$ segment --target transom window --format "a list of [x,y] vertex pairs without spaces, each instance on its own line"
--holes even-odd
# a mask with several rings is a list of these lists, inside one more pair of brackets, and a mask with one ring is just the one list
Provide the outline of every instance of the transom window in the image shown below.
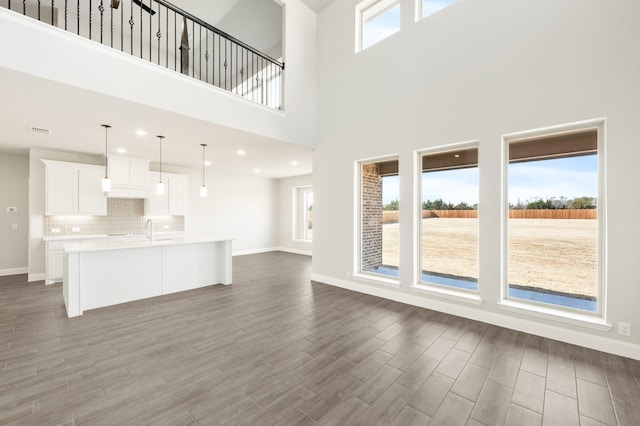
[[358,32],[356,39],[356,51],[363,50],[376,43],[386,38],[400,30],[400,16],[401,8],[399,0],[381,0],[373,1],[369,0],[361,3],[356,7],[357,24]]
[[449,6],[458,0],[419,0],[421,5],[421,17],[424,18],[429,16]]

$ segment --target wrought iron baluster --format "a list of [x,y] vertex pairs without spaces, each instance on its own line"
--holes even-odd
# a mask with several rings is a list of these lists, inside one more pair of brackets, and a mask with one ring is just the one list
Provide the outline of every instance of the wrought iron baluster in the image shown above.
[[224,48],[225,46],[224,53],[225,60],[224,63],[224,88],[226,91],[227,87],[227,69],[228,65],[227,54],[227,41],[228,41],[225,37]]
[[[194,53],[192,56],[192,77],[195,78],[195,55]],[[195,21],[192,21],[192,28],[193,42],[195,45]],[[194,48],[194,52],[195,54],[195,49]]]
[[41,19],[41,0],[38,0],[37,3],[37,15],[39,22]]
[[142,7],[140,7],[140,57],[142,60],[143,56],[143,20]]
[[236,49],[235,61],[236,63],[236,80],[235,93],[237,94],[238,92],[237,88],[238,84],[238,46],[237,44],[235,45]]
[[[120,10],[120,24],[121,42],[120,47],[121,51],[124,51],[124,33],[123,35],[124,27],[124,5]],[[112,8],[113,6],[113,2],[111,6]]]
[[64,27],[66,31],[68,27],[68,0],[65,0],[64,15],[64,23],[65,21]]
[[208,84],[208,62],[209,58],[208,47],[208,29],[206,29],[205,34],[206,45],[205,52],[205,73],[206,81]]
[[162,5],[158,4],[158,30],[156,34],[158,41],[158,49],[157,60],[157,64],[160,65],[160,49],[162,33],[161,32],[161,6]]
[[133,45],[134,34],[133,30],[135,22],[133,16],[133,3],[131,0],[130,5],[130,18],[128,22],[129,22],[130,28],[130,54],[134,56]]
[[[152,5],[153,7],[152,0],[149,0],[149,13],[148,11],[149,19],[149,62],[153,62],[152,59],[152,20],[153,12]],[[141,2],[141,10],[143,5],[144,7],[144,2]]]
[[[55,25],[54,22],[54,11],[55,9],[54,0],[52,0],[51,3],[51,24],[52,26]],[[10,8],[10,1],[9,3],[9,10]]]
[[174,10],[174,71],[177,71],[177,50],[178,52],[177,43],[177,14]]
[[113,47],[113,36],[114,32],[113,13],[113,7],[110,7],[110,47],[114,48]]
[[26,15],[26,0],[23,0],[23,15]]
[[220,38],[221,38],[219,34],[218,37],[218,87],[221,87],[221,57]]
[[80,35],[80,4],[79,0],[78,0],[77,5],[77,35]]
[[[100,42],[102,45],[103,41],[103,19],[104,9],[103,0],[101,0],[98,8],[100,12]],[[91,34],[91,19],[90,21],[89,31]]]
[[166,13],[165,17],[166,23],[165,27],[167,33],[165,39],[166,46],[165,57],[165,67],[169,69],[168,62],[168,55],[169,35],[169,10],[170,9],[166,8]]
[[199,25],[199,80],[202,80],[202,42],[201,44],[202,36],[202,27],[203,26]]

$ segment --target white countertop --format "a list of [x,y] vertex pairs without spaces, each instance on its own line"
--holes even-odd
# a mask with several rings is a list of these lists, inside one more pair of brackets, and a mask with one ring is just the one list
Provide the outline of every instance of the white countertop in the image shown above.
[[[117,239],[140,238],[144,238],[149,234],[122,234],[110,235],[106,234],[84,235],[71,235],[59,236],[55,235],[43,237],[43,241],[66,241],[70,240],[75,241],[80,240],[103,239]],[[187,235],[181,231],[175,232],[154,232],[154,236],[168,236],[172,235],[175,237]]]
[[227,237],[205,236],[194,236],[188,235],[169,238],[160,236],[152,241],[147,240],[141,241],[91,241],[79,243],[71,243],[62,245],[65,253],[75,253],[114,250],[159,247],[163,246],[195,244],[204,243],[230,241],[234,239]]

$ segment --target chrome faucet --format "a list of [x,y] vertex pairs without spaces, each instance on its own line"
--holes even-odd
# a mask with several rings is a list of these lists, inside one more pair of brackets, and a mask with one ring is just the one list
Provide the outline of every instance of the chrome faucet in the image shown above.
[[153,241],[153,224],[152,219],[149,219],[146,221],[145,230],[148,226],[149,230],[149,235],[148,237],[150,241]]

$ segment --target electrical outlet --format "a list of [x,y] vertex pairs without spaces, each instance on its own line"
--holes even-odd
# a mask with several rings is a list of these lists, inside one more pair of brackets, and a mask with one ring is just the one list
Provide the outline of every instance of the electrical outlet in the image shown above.
[[17,213],[18,210],[17,207],[7,207],[6,210],[7,213]]
[[620,335],[627,336],[631,336],[631,323],[619,322],[618,325],[618,334]]
[[72,227],[72,232],[76,233],[79,232],[80,232],[80,228],[78,227]]
[[346,273],[346,277],[347,279],[351,279],[351,274],[350,270],[347,270]]
[[165,225],[164,224],[163,229],[170,229],[170,226],[169,225]]
[[51,231],[52,234],[59,234],[60,232],[60,228],[52,228]]

